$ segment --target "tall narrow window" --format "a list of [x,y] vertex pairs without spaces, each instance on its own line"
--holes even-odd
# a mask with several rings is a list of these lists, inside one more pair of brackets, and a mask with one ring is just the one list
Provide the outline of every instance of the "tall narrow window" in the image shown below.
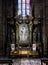
[[25,17],[26,16],[25,13],[25,0],[22,0],[22,16]]
[[18,0],[18,15],[21,15],[21,0]]
[[29,15],[29,11],[30,5],[30,0],[26,0],[26,15]]

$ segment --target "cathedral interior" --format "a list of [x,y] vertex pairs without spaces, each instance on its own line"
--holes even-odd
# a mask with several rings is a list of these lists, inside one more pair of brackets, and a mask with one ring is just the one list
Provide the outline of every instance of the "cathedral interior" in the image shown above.
[[48,65],[48,0],[0,0],[0,65]]

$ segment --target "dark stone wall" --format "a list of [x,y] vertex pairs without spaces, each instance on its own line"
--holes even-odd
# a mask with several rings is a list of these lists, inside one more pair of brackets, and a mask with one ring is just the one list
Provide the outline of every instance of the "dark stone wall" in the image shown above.
[[3,49],[2,51],[3,47],[3,36],[4,38],[3,33],[3,26],[2,15],[2,0],[0,0],[0,55],[3,54]]
[[46,24],[45,28],[46,34],[46,39],[47,47],[46,45],[47,53],[48,56],[48,0],[46,0],[46,5],[45,3],[46,7],[45,5],[46,9],[45,8],[46,12],[45,15],[46,13],[46,22],[45,20]]
[[5,53],[5,48],[6,46],[4,45],[7,45],[7,20],[8,16],[11,17],[13,17],[13,0],[0,0],[0,56],[3,56]]

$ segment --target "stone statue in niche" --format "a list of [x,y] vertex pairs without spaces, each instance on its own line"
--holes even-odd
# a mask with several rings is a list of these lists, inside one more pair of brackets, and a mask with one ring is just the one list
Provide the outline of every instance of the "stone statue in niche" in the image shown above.
[[24,23],[25,24],[20,24],[19,29],[19,42],[24,43],[28,43],[29,41],[29,29],[28,25]]

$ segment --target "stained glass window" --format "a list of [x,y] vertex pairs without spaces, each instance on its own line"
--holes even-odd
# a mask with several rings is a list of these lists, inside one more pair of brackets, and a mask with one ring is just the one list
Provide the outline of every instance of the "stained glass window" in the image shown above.
[[18,15],[22,15],[20,16],[24,17],[28,15],[29,17],[29,12],[30,4],[30,0],[18,0]]

